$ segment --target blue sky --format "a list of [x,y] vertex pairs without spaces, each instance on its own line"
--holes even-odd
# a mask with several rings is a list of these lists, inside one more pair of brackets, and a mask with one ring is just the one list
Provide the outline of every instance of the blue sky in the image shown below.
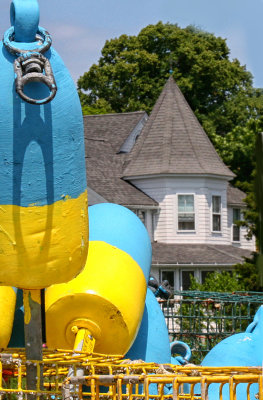
[[[107,39],[117,37],[124,33],[131,35],[136,34],[144,27],[159,21],[175,23],[182,27],[192,24],[226,39],[231,51],[231,57],[239,59],[254,76],[254,87],[263,87],[263,0],[95,0],[39,0],[40,10],[40,25],[45,28],[52,34],[54,47],[59,52],[70,71],[75,81],[94,63],[98,60],[102,47]],[[0,0],[1,9],[0,18],[1,35],[9,26],[9,0]]]

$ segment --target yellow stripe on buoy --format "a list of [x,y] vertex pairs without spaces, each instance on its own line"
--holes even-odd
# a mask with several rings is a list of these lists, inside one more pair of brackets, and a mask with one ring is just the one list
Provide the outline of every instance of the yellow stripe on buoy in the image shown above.
[[88,247],[88,225],[87,190],[77,198],[66,198],[50,205],[40,206],[34,205],[27,207],[23,207],[12,205],[1,205],[0,210],[1,217],[0,230],[0,282],[15,287],[37,289],[46,287],[52,284],[66,282],[75,277],[85,265]]
[[75,336],[71,328],[75,326],[88,329],[95,339],[95,346],[94,351],[106,354],[125,354],[131,345],[138,331],[144,308],[146,289],[146,281],[143,271],[130,255],[123,251],[104,242],[96,241],[91,241],[89,245],[89,252],[85,268],[76,278],[66,284],[54,285],[46,290],[46,327],[47,345],[51,348],[58,348],[73,349]]

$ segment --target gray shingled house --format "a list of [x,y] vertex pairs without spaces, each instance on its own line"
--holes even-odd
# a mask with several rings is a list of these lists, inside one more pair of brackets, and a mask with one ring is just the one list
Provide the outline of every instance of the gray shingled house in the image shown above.
[[158,280],[167,279],[176,290],[188,289],[191,274],[202,282],[208,272],[219,270],[231,270],[236,263],[243,262],[244,257],[248,257],[254,249],[255,241],[246,239],[246,231],[234,223],[242,217],[244,193],[229,184],[234,175],[220,158],[172,77],[170,77],[156,103],[150,116],[143,112],[84,116],[88,188],[90,205],[103,202],[111,202],[123,205],[134,211],[144,223],[152,240],[153,248],[152,273]]

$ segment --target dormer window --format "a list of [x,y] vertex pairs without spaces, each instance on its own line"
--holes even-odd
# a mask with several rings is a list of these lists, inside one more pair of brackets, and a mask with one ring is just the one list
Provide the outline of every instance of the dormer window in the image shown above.
[[221,232],[221,196],[212,196],[212,231],[215,232]]
[[183,231],[190,231],[195,230],[195,218],[194,199],[194,195],[192,194],[179,194],[178,197],[178,230]]

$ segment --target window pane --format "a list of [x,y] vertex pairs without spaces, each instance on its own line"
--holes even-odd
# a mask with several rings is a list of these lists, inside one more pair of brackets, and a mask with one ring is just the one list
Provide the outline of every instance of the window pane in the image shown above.
[[178,195],[178,212],[194,212],[194,195]]
[[213,215],[213,231],[221,231],[221,216],[219,215]]
[[140,219],[143,223],[145,226],[145,213],[146,215],[145,211],[139,210],[138,209],[138,214],[137,214]]
[[167,280],[169,283],[172,289],[174,289],[174,271],[161,271],[161,282],[164,282],[162,281]]
[[179,214],[178,217],[178,229],[181,230],[193,230],[195,229],[195,225],[194,214]]
[[190,222],[179,222],[178,225],[178,229],[181,230],[195,230],[195,228],[194,221]]
[[234,208],[233,211],[233,223],[237,222],[235,221],[240,221],[241,217],[240,219],[240,209],[238,209]]
[[182,271],[181,275],[182,277],[182,290],[189,290],[191,282],[191,276],[194,277],[194,271]]
[[194,203],[194,195],[178,195],[178,229],[181,230],[194,230],[195,228],[195,224]]
[[233,241],[235,241],[239,242],[240,240],[240,230],[239,226],[233,225]]
[[219,196],[212,196],[212,209],[213,213],[221,213],[221,197]]

